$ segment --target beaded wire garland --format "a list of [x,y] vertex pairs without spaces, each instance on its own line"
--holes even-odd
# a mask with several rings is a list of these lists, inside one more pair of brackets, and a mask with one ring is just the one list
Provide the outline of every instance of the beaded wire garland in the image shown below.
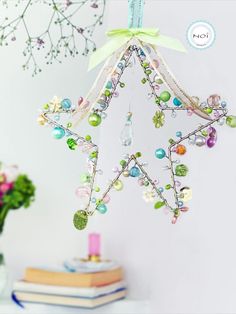
[[[42,125],[51,125],[54,138],[59,139],[66,137],[67,146],[73,151],[80,147],[82,151],[88,154],[87,164],[88,170],[81,178],[83,185],[77,189],[77,196],[88,199],[84,207],[79,209],[74,215],[74,224],[77,229],[81,230],[85,228],[89,217],[96,212],[103,214],[107,211],[107,204],[110,200],[109,192],[114,189],[120,191],[124,187],[120,176],[138,178],[138,183],[149,190],[144,190],[144,197],[146,201],[153,201],[155,210],[163,207],[167,208],[172,215],[172,223],[175,224],[181,213],[188,211],[187,202],[191,199],[192,193],[190,188],[183,185],[179,180],[187,175],[188,167],[184,164],[176,162],[176,155],[183,156],[186,152],[185,142],[200,147],[206,146],[212,148],[217,140],[217,132],[213,125],[217,123],[221,125],[226,124],[234,128],[236,127],[236,116],[227,116],[226,102],[218,95],[211,95],[206,101],[200,102],[199,98],[190,96],[182,90],[173,77],[155,46],[143,43],[137,39],[133,38],[123,47],[109,58],[102,69],[95,83],[85,99],[80,98],[78,106],[73,106],[69,99],[61,100],[57,98],[45,105],[37,121]],[[76,131],[72,131],[79,123],[83,119],[87,116],[90,126],[98,127],[106,116],[106,112],[113,97],[117,96],[117,87],[124,88],[126,84],[120,81],[123,73],[130,65],[130,58],[135,53],[146,77],[141,80],[142,84],[148,83],[158,109],[153,118],[154,127],[159,128],[165,125],[165,114],[171,113],[172,118],[176,116],[177,112],[185,112],[190,117],[196,113],[204,122],[188,133],[183,135],[180,131],[176,132],[176,138],[170,138],[167,152],[162,148],[158,148],[153,154],[159,159],[167,160],[167,169],[170,173],[170,181],[164,188],[160,186],[158,181],[154,179],[146,172],[144,164],[140,160],[141,152],[129,155],[120,161],[120,166],[114,179],[109,182],[107,189],[98,197],[94,195],[100,192],[100,188],[95,186],[96,175],[102,171],[97,168],[99,153],[99,147],[92,141],[91,136],[80,136]],[[72,117],[66,126],[57,121],[63,113]],[[173,190],[174,204],[170,203],[164,193],[168,190]],[[55,121],[55,112],[58,116]]]

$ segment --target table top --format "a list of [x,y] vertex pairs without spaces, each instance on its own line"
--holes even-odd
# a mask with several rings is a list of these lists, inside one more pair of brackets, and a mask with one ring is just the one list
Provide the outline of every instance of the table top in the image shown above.
[[8,298],[0,300],[0,314],[19,314],[17,313],[25,314],[54,314],[52,313],[59,314],[107,314],[146,314],[150,313],[148,309],[149,309],[149,305],[148,301],[135,300],[125,299],[108,304],[95,309],[85,309],[69,307],[57,306],[53,306],[41,304],[26,304],[24,309],[15,304],[13,301]]

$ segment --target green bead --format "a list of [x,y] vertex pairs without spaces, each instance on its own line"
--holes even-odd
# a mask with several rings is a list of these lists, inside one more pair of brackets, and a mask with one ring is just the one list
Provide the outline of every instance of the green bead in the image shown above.
[[187,175],[188,171],[188,169],[186,165],[182,164],[178,165],[177,165],[175,169],[175,173],[177,177],[178,176],[183,177]]
[[148,186],[149,185],[149,181],[145,181],[144,184],[144,186]]
[[144,84],[148,81],[146,80],[148,79],[144,78],[140,81]]
[[91,159],[96,158],[97,158],[98,154],[98,151],[95,151],[91,152],[89,156]]
[[142,66],[145,68],[149,67],[149,63],[148,62],[144,62],[143,61]]
[[169,144],[173,145],[174,143],[175,145],[175,140],[171,138],[168,140]]
[[88,120],[88,121],[90,125],[95,127],[101,124],[101,117],[100,115],[96,113],[93,113],[89,115]]
[[72,127],[72,123],[70,122],[67,123],[67,128],[71,128]]
[[202,130],[201,133],[205,138],[206,136],[207,138],[208,134],[207,130]]
[[84,183],[90,183],[91,177],[88,173],[83,173],[82,175],[81,173],[80,180],[83,184]]
[[226,124],[231,127],[234,128],[236,127],[236,116],[230,115],[232,116],[227,116],[226,120]]
[[161,100],[160,97],[156,97],[155,99],[155,103],[159,105]]
[[172,188],[171,184],[167,184],[165,187],[166,190],[170,190]]
[[161,79],[157,79],[155,82],[158,84],[163,84],[163,80]]
[[167,91],[163,91],[160,95],[160,99],[164,102],[166,102],[170,100],[171,96],[171,94]]
[[49,104],[44,104],[43,108],[44,110],[48,110],[49,108]]
[[100,187],[96,186],[98,187],[95,187],[95,192],[100,192]]
[[142,156],[141,152],[136,152],[135,155],[136,158],[138,158]]
[[156,128],[159,128],[163,126],[165,122],[165,114],[161,111],[157,111],[153,117],[153,122]]
[[83,230],[86,226],[88,222],[88,216],[86,212],[87,211],[82,210],[78,210],[80,211],[77,211],[74,215],[73,221],[75,228],[79,230]]
[[125,160],[121,160],[120,163],[121,166],[124,167],[126,166],[127,162]]
[[145,69],[145,74],[149,75],[153,72],[149,69],[147,69],[146,71]]
[[114,187],[116,191],[121,191],[123,188],[123,182],[122,181],[118,179],[118,180],[115,181],[113,185],[113,187]]
[[74,140],[76,139],[70,138],[67,139],[67,143],[68,147],[72,150],[75,150],[77,146],[77,142]]
[[179,217],[180,215],[180,210],[178,208],[174,210],[174,215],[175,217]]
[[211,114],[213,111],[214,110],[210,107],[208,107],[204,109],[205,112],[209,114]]
[[157,209],[158,209],[164,206],[165,204],[165,202],[161,201],[159,201],[155,203],[154,208]]
[[85,138],[86,141],[91,141],[91,136],[90,135],[86,135]]
[[108,90],[105,90],[104,95],[108,97],[112,94],[111,93],[110,90],[106,89]]
[[122,88],[126,87],[125,86],[125,83],[122,82],[118,85]]

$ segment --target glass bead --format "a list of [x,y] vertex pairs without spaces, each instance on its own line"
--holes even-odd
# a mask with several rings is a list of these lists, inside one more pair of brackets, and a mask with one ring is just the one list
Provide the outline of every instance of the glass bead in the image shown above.
[[91,141],[91,136],[90,135],[86,135],[85,138],[86,141]]
[[181,207],[183,206],[183,202],[182,201],[178,201],[178,206]]
[[77,142],[74,140],[76,139],[70,138],[67,139],[67,144],[69,148],[69,149],[74,150],[75,150],[77,146]]
[[158,190],[161,194],[162,193],[164,192],[164,188],[163,187],[159,187]]
[[106,85],[107,90],[108,89],[111,89],[112,87],[112,81],[108,81]]
[[101,114],[101,118],[104,119],[106,119],[107,115],[107,113],[103,112]]
[[37,120],[37,122],[41,125],[45,125],[47,122],[46,118],[42,115],[40,115]]
[[88,120],[88,121],[90,125],[95,127],[99,125],[100,125],[101,121],[101,117],[100,115],[96,113],[93,113],[89,115]]
[[106,194],[103,199],[103,201],[105,204],[109,203],[110,199],[110,198],[109,194]]
[[125,83],[121,82],[120,82],[119,86],[122,88],[126,87],[125,86]]
[[125,177],[129,177],[130,174],[128,170],[125,170],[123,173],[124,178]]
[[125,160],[121,160],[120,163],[121,166],[124,167],[126,166],[127,162]]
[[227,106],[227,102],[226,101],[222,101],[221,103],[221,107],[224,108],[228,107]]
[[78,187],[75,192],[76,196],[79,198],[88,198],[91,192],[90,188],[86,186],[80,186],[82,187]]
[[108,90],[105,90],[104,95],[107,97],[109,97],[111,94],[110,90],[106,89]]
[[148,69],[146,71],[145,69],[145,74],[150,75],[152,72],[152,70]]
[[155,153],[156,158],[161,159],[163,159],[166,155],[166,153],[164,149],[160,148],[156,150]]
[[56,128],[55,126],[52,132],[53,137],[56,139],[60,139],[64,137],[65,135],[65,130],[62,128],[57,126]]
[[210,148],[214,147],[214,146],[216,143],[217,139],[213,137],[209,137],[207,140],[207,144],[208,148]]
[[63,99],[61,102],[61,107],[65,110],[69,110],[71,108],[72,104],[70,99]]
[[131,177],[138,177],[140,174],[140,169],[138,167],[134,166],[130,169],[129,173]]
[[123,63],[121,62],[119,62],[117,66],[118,66],[119,69],[123,69],[124,67]]
[[230,115],[232,116],[227,116],[226,120],[226,124],[231,127],[234,128],[236,127],[236,116]]
[[58,114],[54,116],[54,120],[57,121],[61,120],[60,119],[60,115]]
[[102,214],[105,214],[107,211],[107,206],[104,204],[100,204],[97,206],[97,210]]
[[91,202],[95,204],[97,200],[95,197],[92,197],[91,200]]
[[188,168],[187,166],[183,164],[180,164],[176,166],[175,171],[175,175],[178,176],[182,177],[186,176],[188,172]]
[[186,147],[184,145],[180,144],[176,146],[175,151],[178,155],[184,155],[186,152]]
[[145,84],[147,81],[146,77],[145,79],[144,77],[141,81],[142,84]]
[[205,145],[206,144],[206,140],[205,137],[201,136],[202,135],[197,135],[195,138],[195,144],[199,147],[201,147]]
[[83,230],[86,226],[88,222],[88,216],[86,212],[87,211],[82,210],[78,210],[80,211],[77,211],[74,215],[73,221],[75,228],[79,230]]
[[181,131],[177,131],[176,134],[177,137],[181,138],[182,136],[182,132]]
[[122,181],[118,179],[118,180],[115,181],[113,185],[113,187],[114,187],[116,191],[121,191],[123,188],[123,182]]
[[161,201],[159,201],[155,203],[154,207],[155,209],[159,209],[165,205],[165,202]]
[[136,158],[138,158],[142,156],[141,152],[136,152],[135,155]]
[[217,124],[221,126],[225,124],[225,120],[226,119],[223,118],[219,119],[217,123],[219,123]]
[[81,183],[90,183],[91,177],[89,174],[90,173],[83,173],[82,175],[81,173],[80,179]]
[[172,186],[170,185],[172,184],[167,184],[165,187],[166,190],[170,190]]
[[148,181],[144,181],[144,186],[148,186],[149,185],[149,181],[147,180]]
[[175,97],[173,100],[173,104],[178,107],[179,107],[183,104],[182,103],[179,99]]
[[188,187],[184,187],[180,189],[180,193],[179,198],[182,200],[180,201],[186,202],[190,201],[192,198],[192,190]]
[[160,99],[164,102],[166,102],[170,100],[171,96],[171,94],[167,91],[163,91],[160,95]]

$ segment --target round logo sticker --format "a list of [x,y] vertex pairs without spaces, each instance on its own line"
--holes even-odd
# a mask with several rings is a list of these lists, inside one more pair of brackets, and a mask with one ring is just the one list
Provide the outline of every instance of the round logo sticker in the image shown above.
[[207,22],[203,21],[198,21],[193,23],[192,23],[188,29],[187,34],[187,38],[190,45],[195,48],[200,49],[205,49],[211,46],[215,40],[215,31],[212,25]]

